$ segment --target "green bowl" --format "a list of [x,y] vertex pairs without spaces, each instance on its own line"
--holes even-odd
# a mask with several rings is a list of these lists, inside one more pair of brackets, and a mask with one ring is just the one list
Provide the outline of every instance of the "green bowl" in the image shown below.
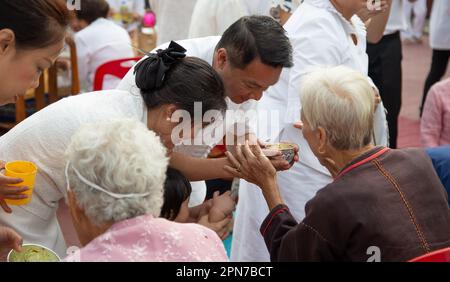
[[22,247],[22,251],[18,252],[14,250],[11,250],[7,258],[7,262],[60,262],[61,260],[59,256],[53,251],[43,246],[36,244],[24,244]]

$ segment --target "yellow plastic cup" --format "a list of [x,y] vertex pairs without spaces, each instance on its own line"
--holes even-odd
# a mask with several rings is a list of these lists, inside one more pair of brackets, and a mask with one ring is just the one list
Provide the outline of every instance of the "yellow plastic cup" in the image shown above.
[[14,187],[20,187],[25,186],[30,189],[21,194],[28,195],[28,198],[19,200],[4,199],[7,204],[19,206],[28,204],[31,200],[37,172],[37,167],[34,163],[26,161],[14,161],[6,164],[5,167],[5,176],[16,178],[19,178],[23,180],[21,183],[8,185]]

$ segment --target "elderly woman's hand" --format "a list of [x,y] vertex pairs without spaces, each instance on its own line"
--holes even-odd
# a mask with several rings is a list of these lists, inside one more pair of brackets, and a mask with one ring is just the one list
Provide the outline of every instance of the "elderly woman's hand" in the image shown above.
[[22,241],[22,237],[13,230],[9,228],[0,226],[0,261],[4,261],[5,260],[8,253],[11,249],[13,249],[19,252],[21,251]]
[[247,141],[245,146],[238,146],[236,152],[236,156],[234,156],[228,151],[227,154],[228,159],[233,166],[234,167],[225,166],[225,170],[236,177],[245,179],[245,180],[254,184],[260,187],[262,191],[270,210],[278,205],[283,203],[278,189],[276,175],[277,171],[270,160],[265,155],[259,146],[249,146]]
[[234,167],[225,166],[225,169],[234,176],[237,177],[242,178],[262,188],[265,183],[276,181],[276,169],[270,160],[264,154],[259,146],[250,146],[247,141],[245,146],[237,146],[236,151],[236,155],[234,156],[229,152],[226,153],[229,161]]

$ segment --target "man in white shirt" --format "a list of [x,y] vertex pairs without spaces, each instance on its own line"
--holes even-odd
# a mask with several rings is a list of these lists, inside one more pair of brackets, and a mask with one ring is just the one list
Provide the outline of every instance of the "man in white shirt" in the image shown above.
[[392,0],[391,11],[383,37],[378,43],[372,44],[369,39],[367,48],[367,52],[369,56],[369,75],[379,90],[383,102],[387,111],[387,118],[389,129],[389,146],[392,148],[397,148],[398,127],[398,119],[401,108],[402,82],[402,44],[400,35],[401,31],[406,30],[406,21],[403,15],[402,9],[402,5],[405,0]]
[[426,100],[427,94],[433,85],[442,79],[446,72],[450,56],[450,25],[449,21],[450,17],[450,1],[443,1],[435,0],[433,4],[430,23],[430,45],[433,50],[432,61],[430,71],[426,80],[424,89],[421,109],[421,113]]
[[[75,11],[76,17],[73,21],[72,26],[77,32],[74,36],[75,43],[77,48],[78,70],[82,92],[89,92],[93,90],[93,84],[97,69],[103,64],[114,60],[134,57],[134,54],[130,37],[126,30],[112,22],[106,19],[108,12],[108,3],[104,0],[83,0],[83,9]],[[110,76],[106,76],[103,85],[103,90],[114,89],[118,85],[120,79]]]
[[[227,138],[243,137],[248,138],[253,137],[252,120],[246,118],[245,114],[239,117],[237,113],[251,112],[255,107],[255,102],[261,99],[263,92],[278,81],[283,68],[288,68],[292,66],[292,48],[283,28],[272,18],[265,16],[251,16],[241,18],[228,28],[221,37],[217,36],[186,40],[177,42],[187,50],[187,55],[201,58],[211,64],[221,77],[225,86],[229,113],[225,118],[234,120],[225,124],[224,132]],[[193,157],[206,157],[211,149],[223,140],[224,135],[220,135],[202,145],[177,146],[176,151],[182,153],[178,157],[189,155]],[[195,206],[202,203],[206,194],[206,186],[202,183],[194,183],[191,197],[190,206]],[[117,89],[128,91],[135,95],[139,90],[135,84],[134,70],[132,69],[121,82]],[[233,177],[224,171],[220,164],[225,165],[226,158],[214,160],[218,165],[219,169],[210,168],[216,176],[208,179],[198,178],[206,180],[211,179]],[[236,133],[235,129],[240,126],[244,131]],[[204,171],[199,173],[200,178],[209,173]],[[157,48],[162,49],[166,48],[168,43]],[[189,159],[186,157],[186,166],[189,166]],[[289,169],[289,164],[282,169]],[[208,128],[203,131],[208,133]]]
[[[287,31],[294,50],[294,67],[290,69],[284,69],[279,82],[267,90],[262,99],[257,105],[261,123],[268,111],[278,111],[285,114],[277,127],[282,129],[274,134],[258,135],[260,139],[271,143],[280,142],[293,142],[299,145],[299,160],[290,170],[278,173],[277,177],[281,194],[297,220],[301,221],[305,214],[305,204],[322,188],[332,181],[330,174],[319,162],[312,152],[300,130],[293,126],[300,120],[300,88],[303,76],[318,67],[343,65],[358,71],[367,76],[368,60],[365,50],[366,46],[366,28],[361,20],[357,16],[353,16],[350,21],[344,18],[328,0],[305,0],[290,18],[284,27]],[[261,261],[270,261],[270,257],[259,229],[269,211],[262,193],[256,186],[241,179],[239,193],[239,201],[237,206],[231,254],[231,260],[248,262]],[[381,103],[376,110],[374,130],[374,137],[376,145],[387,145],[385,110]],[[330,117],[339,119],[334,113],[329,113]],[[356,43],[352,40],[352,34]]]

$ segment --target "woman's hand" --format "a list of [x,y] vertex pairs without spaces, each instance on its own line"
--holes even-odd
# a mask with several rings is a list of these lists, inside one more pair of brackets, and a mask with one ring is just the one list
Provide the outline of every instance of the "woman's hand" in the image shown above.
[[[23,179],[15,178],[8,177],[0,173],[0,205],[5,212],[10,213],[12,212],[11,208],[6,204],[5,199],[14,200],[20,200],[28,198],[29,196],[21,194],[30,189],[27,187],[12,187],[7,185],[22,183]],[[6,162],[0,161],[0,169],[4,169],[5,163]]]
[[22,241],[22,237],[13,230],[9,228],[5,227],[0,227],[0,261],[4,261],[5,260],[8,253],[11,249],[13,249],[19,252],[21,251]]

